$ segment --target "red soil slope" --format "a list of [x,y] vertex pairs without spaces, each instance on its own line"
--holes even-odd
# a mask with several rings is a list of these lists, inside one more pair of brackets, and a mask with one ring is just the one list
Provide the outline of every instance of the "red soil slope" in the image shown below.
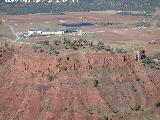
[[0,49],[0,60],[2,61],[0,65],[0,120],[159,120],[160,112],[158,103],[160,94],[160,72],[149,68],[135,61],[133,56],[126,54],[115,54],[97,53],[83,54],[79,53],[69,54],[68,55],[55,58],[48,56],[44,56],[40,55],[34,56],[27,54],[23,54],[20,52],[15,52],[11,49],[4,48],[6,49]]

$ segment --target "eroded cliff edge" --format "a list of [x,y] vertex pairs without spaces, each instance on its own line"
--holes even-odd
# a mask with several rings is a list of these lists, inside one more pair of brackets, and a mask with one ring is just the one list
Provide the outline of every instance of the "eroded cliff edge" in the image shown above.
[[13,49],[3,48],[0,53],[0,57],[1,61],[0,68],[0,119],[21,120],[136,120],[134,119],[140,120],[147,119],[158,120],[160,111],[159,112],[160,90],[159,84],[160,72],[145,66],[135,60],[133,55],[127,54],[96,53],[89,53],[83,54],[78,52],[57,57],[46,56],[37,54],[38,55],[27,54],[29,53],[15,52]]

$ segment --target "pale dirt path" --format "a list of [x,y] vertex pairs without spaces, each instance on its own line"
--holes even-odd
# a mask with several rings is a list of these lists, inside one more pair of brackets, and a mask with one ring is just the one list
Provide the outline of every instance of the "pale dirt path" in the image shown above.
[[16,32],[15,32],[14,28],[10,25],[6,23],[6,19],[5,21],[3,17],[2,16],[2,21],[4,26],[6,26],[10,28],[12,34],[16,36],[16,39],[15,40],[6,38],[8,40],[12,41],[13,43],[17,42],[20,38]]
[[11,25],[7,24],[4,24],[9,27],[12,33],[12,34],[16,36],[16,39],[11,41],[16,42],[20,39],[20,38],[16,32],[15,33],[14,29]]

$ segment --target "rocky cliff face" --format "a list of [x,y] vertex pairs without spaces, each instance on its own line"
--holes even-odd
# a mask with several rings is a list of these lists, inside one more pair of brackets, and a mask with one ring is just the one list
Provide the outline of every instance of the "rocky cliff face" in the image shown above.
[[75,53],[57,57],[48,56],[23,54],[20,52],[15,53],[13,52],[9,55],[7,51],[5,56],[11,56],[6,58],[6,60],[0,67],[0,119],[5,120],[9,119],[12,120],[143,120],[148,119],[155,120],[159,120],[159,106],[160,98],[158,97],[160,94],[160,78],[159,71],[156,71],[144,66],[136,61],[133,56],[126,54],[119,54],[93,53],[87,54]]
[[88,70],[97,69],[103,67],[109,67],[114,68],[117,66],[122,66],[128,63],[128,62],[132,62],[130,61],[130,57],[129,55],[125,55],[107,54],[87,54],[83,55],[79,53],[74,53],[76,54],[68,54],[70,55],[55,58],[51,57],[43,56],[25,56],[17,54],[14,55],[11,60],[11,64],[14,66],[16,70],[30,72],[37,71],[46,72],[53,71],[56,73],[61,71],[61,66],[65,67],[66,70],[64,71],[81,70]]

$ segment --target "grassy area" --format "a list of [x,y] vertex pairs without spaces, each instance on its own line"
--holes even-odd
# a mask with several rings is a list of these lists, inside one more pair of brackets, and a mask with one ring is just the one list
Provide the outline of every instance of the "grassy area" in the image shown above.
[[0,36],[3,37],[14,40],[16,39],[16,36],[12,34],[12,33],[9,27],[4,25],[0,25]]
[[156,59],[160,60],[160,53],[156,54],[156,55],[152,57],[148,57],[146,56],[145,58],[141,60],[142,63],[147,65],[151,67],[152,68],[160,70],[160,64],[155,63],[154,60],[155,59]]
[[159,53],[155,55],[154,54],[153,58],[156,59],[160,60],[160,53]]
[[49,45],[49,41],[38,41],[37,44],[44,45]]
[[55,54],[57,56],[67,50],[77,51],[80,50],[90,50],[96,52],[104,52],[119,53],[134,52],[138,48],[132,45],[120,45],[110,44],[106,44],[100,41],[93,43],[93,41],[88,40],[84,38],[75,39],[67,38],[65,38],[65,37],[60,40],[59,39],[53,40],[41,40],[35,43],[32,47],[34,51],[34,52],[38,53],[42,53]]
[[151,27],[151,23],[147,22],[140,22],[135,24],[137,28],[138,27]]

